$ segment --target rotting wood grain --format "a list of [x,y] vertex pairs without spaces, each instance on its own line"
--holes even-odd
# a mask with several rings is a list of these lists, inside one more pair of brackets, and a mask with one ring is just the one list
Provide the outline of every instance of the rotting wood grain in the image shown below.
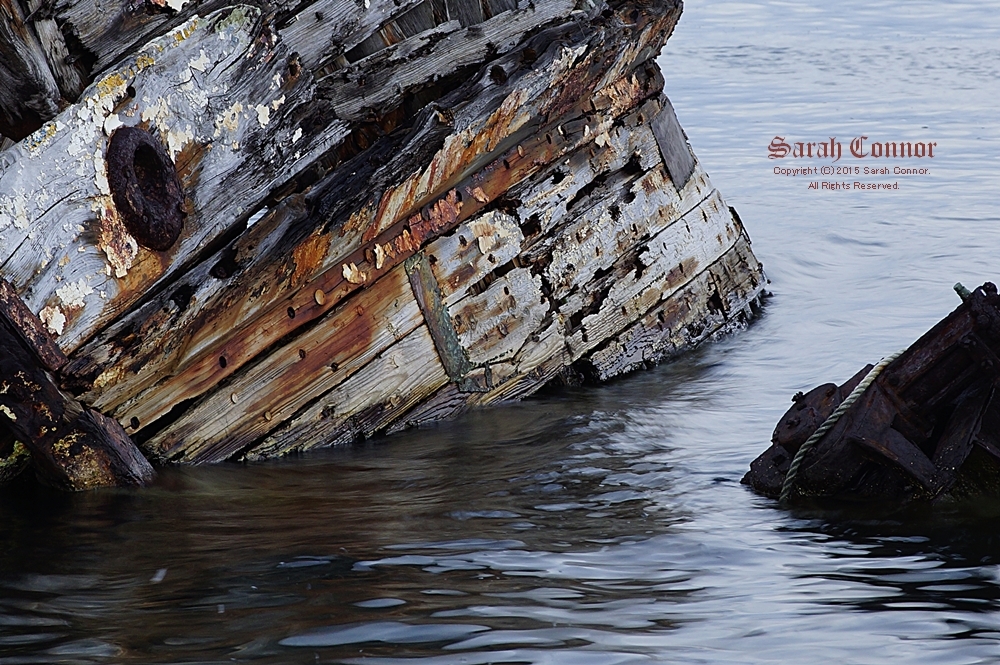
[[745,311],[759,296],[763,280],[762,269],[751,252],[746,236],[742,236],[733,247],[706,270],[702,271],[677,294],[668,296],[634,324],[587,356],[584,371],[588,378],[600,382],[621,374],[654,365],[693,347],[720,331],[748,324],[754,313]]
[[349,442],[385,429],[401,415],[430,396],[448,381],[448,376],[438,359],[434,345],[426,326],[421,326],[395,345],[382,352],[376,359],[278,430],[271,434],[245,454],[245,459],[252,460]]
[[[219,74],[259,100],[235,110],[236,91],[227,90],[227,121],[256,132],[229,150],[259,153],[281,168],[240,155],[224,165],[245,170],[252,181],[215,175],[207,166],[232,137],[197,140],[202,129],[153,118],[183,181],[196,227],[184,230],[177,252],[155,253],[130,246],[121,233],[106,262],[128,296],[97,304],[101,294],[84,293],[81,312],[62,306],[92,287],[90,281],[68,280],[67,300],[38,300],[38,277],[21,266],[16,286],[48,315],[45,323],[64,327],[59,342],[72,356],[61,376],[83,401],[110,413],[140,437],[147,452],[158,460],[197,463],[240,457],[255,459],[350,440],[470,406],[524,397],[588,357],[596,375],[630,370],[637,362],[599,364],[610,340],[653,363],[675,331],[661,327],[651,337],[643,327],[685,292],[687,308],[674,319],[707,332],[728,324],[760,293],[759,271],[738,226],[693,157],[688,178],[677,179],[655,128],[673,118],[653,58],[677,21],[680,3],[619,2],[584,14],[569,1],[537,4],[500,1],[476,3],[477,12],[448,1],[389,3],[373,0],[371,9],[327,0],[299,5],[279,4],[272,24],[247,7],[213,15],[241,38],[251,65],[205,52],[199,17],[180,30],[192,83]],[[89,105],[100,141],[135,103],[114,96]],[[155,32],[206,4],[189,3],[148,30]],[[465,365],[451,367],[444,339],[455,341]],[[209,232],[196,222],[208,209],[220,222]],[[44,155],[57,138],[38,134],[37,154]],[[407,278],[403,261],[420,261],[419,279]],[[282,142],[311,146],[309,154],[274,148]],[[713,293],[691,293],[713,283],[725,305],[718,311]],[[321,29],[339,10],[344,18],[321,40]],[[8,219],[20,222],[20,201],[9,200]],[[93,24],[95,40],[123,39]],[[131,254],[131,264],[120,277],[113,262]],[[692,333],[669,348],[698,343],[704,336]],[[418,306],[413,290],[433,294]],[[220,64],[200,70],[203,58]]]
[[[311,82],[290,72],[286,48],[257,39],[261,28],[258,10],[239,7],[193,21],[141,49],[127,61],[86,90],[82,100],[12,149],[12,160],[0,176],[0,269],[33,311],[42,313],[64,351],[70,352],[158,284],[174,276],[205,246],[243,220],[274,184],[293,176],[346,135],[346,125],[327,117],[305,135],[300,127],[322,112],[311,100]],[[142,249],[124,229],[110,194],[104,154],[107,137],[118,124],[145,126],[155,131],[181,172],[188,213],[182,238],[167,253]]]
[[[385,229],[347,257],[331,253],[313,272],[326,271],[300,286],[280,280],[270,292],[270,308],[260,302],[248,309],[239,298],[216,297],[217,306],[204,308],[194,330],[185,330],[186,345],[161,357],[160,362],[138,366],[139,375],[128,372],[109,373],[103,389],[113,388],[119,396],[135,395],[134,385],[151,385],[150,377],[161,377],[165,367],[174,373],[149,389],[146,401],[155,405],[154,394],[170,394],[177,402],[197,396],[204,387],[217,384],[279,338],[312,321],[365,284],[371,284],[427,240],[475,213],[514,183],[526,179],[557,157],[593,139],[582,132],[560,141],[548,142],[545,134],[533,135],[529,109],[563,96],[558,81],[574,72],[572,52],[556,43],[537,59],[540,66],[548,59],[554,66],[523,70],[519,79],[511,75],[505,87],[478,79],[470,89],[457,91],[461,100],[472,94],[474,101],[453,116],[452,133],[428,164],[400,185],[383,193],[378,204],[354,209],[341,229]],[[606,95],[612,102],[594,137],[610,128],[616,116],[624,113],[644,98],[658,92],[658,81],[629,72],[609,82],[615,93]],[[459,189],[464,191],[460,213],[441,227],[434,219],[434,208],[427,205],[428,198],[436,195],[446,199]],[[472,107],[483,103],[482,90],[488,88],[499,104],[484,116]],[[454,177],[483,162],[491,157],[479,171],[459,181],[454,189],[446,189]],[[640,40],[673,18],[663,17],[637,34]],[[377,247],[391,249],[393,255],[378,269]],[[515,141],[515,135],[533,140],[515,144],[497,156],[503,140]],[[414,211],[431,210],[419,229],[413,226]],[[628,62],[599,67],[605,74],[626,69]],[[161,410],[139,424],[155,421],[169,410],[168,403],[155,407]],[[355,226],[354,215],[372,215],[369,222]],[[531,97],[524,90],[537,91],[533,105],[521,110]],[[228,311],[235,305],[243,313],[234,318]],[[220,338],[219,331],[238,330],[236,334]],[[313,297],[317,290],[325,294],[321,304]],[[228,358],[224,368],[218,361],[219,357]],[[551,132],[558,132],[558,123],[552,123]],[[115,401],[102,400],[101,404],[112,405]],[[603,44],[595,35],[594,44]]]

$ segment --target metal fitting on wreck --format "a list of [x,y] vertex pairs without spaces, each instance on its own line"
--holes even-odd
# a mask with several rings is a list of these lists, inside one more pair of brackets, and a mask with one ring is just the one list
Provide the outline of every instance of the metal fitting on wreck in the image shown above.
[[113,200],[127,229],[143,247],[164,252],[172,247],[180,235],[186,215],[183,191],[173,163],[160,142],[147,132],[137,127],[120,127],[111,137],[106,157],[109,184]]

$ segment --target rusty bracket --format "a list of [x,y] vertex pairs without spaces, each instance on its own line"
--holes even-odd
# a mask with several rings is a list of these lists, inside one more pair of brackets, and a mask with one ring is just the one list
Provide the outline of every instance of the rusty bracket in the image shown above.
[[56,372],[68,362],[67,358],[49,334],[41,320],[33,313],[21,299],[11,284],[0,277],[0,317],[35,356],[40,364],[50,372]]
[[417,302],[422,312],[439,357],[449,377],[462,392],[485,392],[489,386],[488,373],[476,372],[459,340],[451,319],[443,300],[439,286],[424,252],[419,252],[405,260],[404,266]]

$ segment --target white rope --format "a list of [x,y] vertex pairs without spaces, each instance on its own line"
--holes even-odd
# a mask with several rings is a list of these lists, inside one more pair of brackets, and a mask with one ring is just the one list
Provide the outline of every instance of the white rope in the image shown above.
[[885,358],[876,365],[833,412],[800,447],[795,455],[784,480],[779,500],[782,503],[787,503],[796,480],[800,467],[805,456],[816,444],[837,422],[840,418],[857,400],[875,380],[885,367],[898,357],[903,351],[899,351]]

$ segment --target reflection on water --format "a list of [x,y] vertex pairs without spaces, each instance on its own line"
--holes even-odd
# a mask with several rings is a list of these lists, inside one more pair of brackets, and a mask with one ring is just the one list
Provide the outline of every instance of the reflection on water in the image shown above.
[[[261,465],[167,470],[154,488],[138,492],[107,491],[68,497],[35,491],[6,493],[0,503],[0,663],[340,662],[391,663],[739,663],[816,662],[973,663],[999,660],[1000,503],[955,504],[946,507],[786,513],[737,483],[795,391],[850,376],[859,367],[907,344],[957,304],[951,285],[997,279],[1000,236],[996,198],[1000,137],[994,109],[1000,88],[999,15],[976,3],[691,3],[663,58],[668,93],[706,169],[746,222],[776,293],[754,326],[672,364],[594,389],[565,391],[350,449]],[[774,175],[765,148],[774,135],[810,140],[864,135],[940,142],[930,176],[905,181],[897,193],[809,192],[803,182]]]

